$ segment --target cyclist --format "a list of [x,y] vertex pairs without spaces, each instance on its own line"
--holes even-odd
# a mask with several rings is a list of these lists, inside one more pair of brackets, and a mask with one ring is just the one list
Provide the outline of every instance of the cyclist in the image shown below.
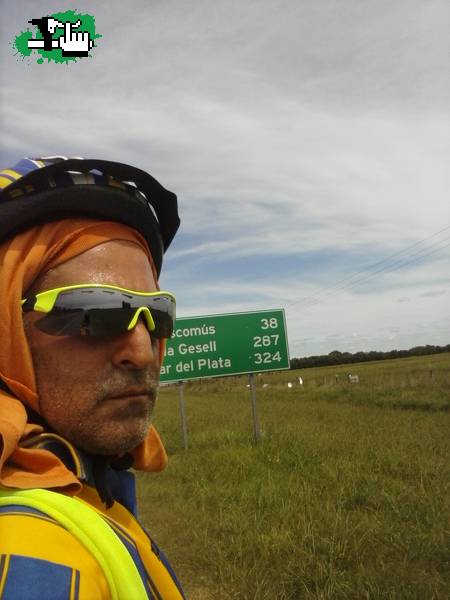
[[166,338],[171,336],[175,317],[175,297],[158,286],[163,256],[179,226],[176,196],[143,170],[117,162],[60,157],[21,160],[14,168],[0,171],[0,595],[3,600],[57,598],[86,600],[148,598],[176,600],[185,596],[167,559],[137,520],[134,475],[128,470],[159,471],[166,466],[168,456],[151,421]]

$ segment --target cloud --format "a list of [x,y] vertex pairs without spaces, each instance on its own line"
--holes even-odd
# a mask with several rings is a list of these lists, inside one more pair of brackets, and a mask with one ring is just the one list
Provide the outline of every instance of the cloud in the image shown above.
[[[429,238],[449,224],[448,193],[450,174],[448,169],[450,85],[447,74],[446,1],[378,3],[270,0],[251,2],[193,0],[188,8],[181,0],[162,3],[93,3],[81,0],[76,9],[95,15],[98,31],[103,35],[90,58],[68,66],[21,64],[7,48],[1,58],[4,73],[0,101],[2,125],[0,157],[6,165],[25,155],[67,154],[118,160],[140,166],[178,194],[182,227],[167,255],[162,282],[179,295],[181,312],[190,314],[287,306],[292,353],[344,349],[359,343],[375,349],[389,343],[389,327],[400,324],[397,340],[422,340],[425,334],[414,325],[430,313],[443,322],[448,274],[448,230]],[[0,27],[1,40],[12,39],[36,13],[36,2],[8,3]],[[449,323],[429,331],[430,341],[450,335]],[[46,5],[48,12],[74,7],[68,0]],[[424,243],[387,262],[387,258],[426,238]],[[366,268],[381,260],[381,270]],[[351,342],[348,331],[359,333]]]
[[428,298],[444,295],[448,293],[446,290],[437,290],[433,291],[430,291],[419,294],[419,297]]

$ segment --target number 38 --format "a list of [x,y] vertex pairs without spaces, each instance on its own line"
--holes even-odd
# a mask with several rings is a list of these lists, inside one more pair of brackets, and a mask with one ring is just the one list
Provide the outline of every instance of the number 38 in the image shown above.
[[274,317],[269,319],[265,318],[261,319],[261,329],[265,330],[270,329],[276,329],[278,326],[278,320]]

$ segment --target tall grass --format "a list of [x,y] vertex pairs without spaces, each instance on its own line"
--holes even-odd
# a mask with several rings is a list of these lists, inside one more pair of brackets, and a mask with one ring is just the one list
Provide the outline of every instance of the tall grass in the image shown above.
[[360,375],[360,384],[350,385],[343,380],[350,366],[301,370],[305,384],[288,390],[286,383],[298,374],[292,371],[265,375],[257,381],[270,383],[267,389],[258,388],[258,407],[262,438],[257,447],[253,444],[250,400],[244,376],[189,383],[185,390],[189,432],[189,450],[183,451],[178,416],[178,390],[174,387],[161,390],[156,423],[166,443],[171,459],[168,469],[162,474],[139,476],[140,513],[146,525],[169,556],[192,599],[242,599],[415,598],[420,599],[447,598],[450,590],[449,517],[449,392],[450,354],[352,365],[350,370]]

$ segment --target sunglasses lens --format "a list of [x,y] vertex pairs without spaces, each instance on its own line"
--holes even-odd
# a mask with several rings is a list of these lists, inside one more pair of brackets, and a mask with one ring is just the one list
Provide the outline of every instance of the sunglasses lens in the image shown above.
[[67,335],[79,335],[85,319],[85,311],[81,310],[70,310],[62,312],[52,311],[36,321],[35,322],[35,326],[43,332],[50,335],[58,335],[62,336]]
[[151,312],[155,325],[155,330],[151,332],[153,337],[160,339],[172,337],[174,321],[172,317],[166,312],[159,311],[152,309]]
[[[167,294],[147,297],[122,291],[107,289],[83,288],[60,293],[51,311],[34,323],[38,328],[45,333],[52,335],[86,335],[98,337],[125,333],[139,308],[147,307],[150,311],[155,327],[150,333],[155,339],[169,338],[173,332],[175,316],[175,301],[173,297]],[[142,319],[147,325],[147,320],[141,312]]]
[[91,288],[87,287],[78,289],[71,289],[59,292],[55,302],[53,310],[63,310],[78,309],[82,308],[84,310],[99,309],[120,308],[131,301],[134,296],[118,291],[105,288]]
[[107,309],[95,309],[87,311],[86,317],[89,335],[94,336],[101,336],[119,334],[126,332],[129,324],[136,310],[123,308],[115,309],[105,308]]

